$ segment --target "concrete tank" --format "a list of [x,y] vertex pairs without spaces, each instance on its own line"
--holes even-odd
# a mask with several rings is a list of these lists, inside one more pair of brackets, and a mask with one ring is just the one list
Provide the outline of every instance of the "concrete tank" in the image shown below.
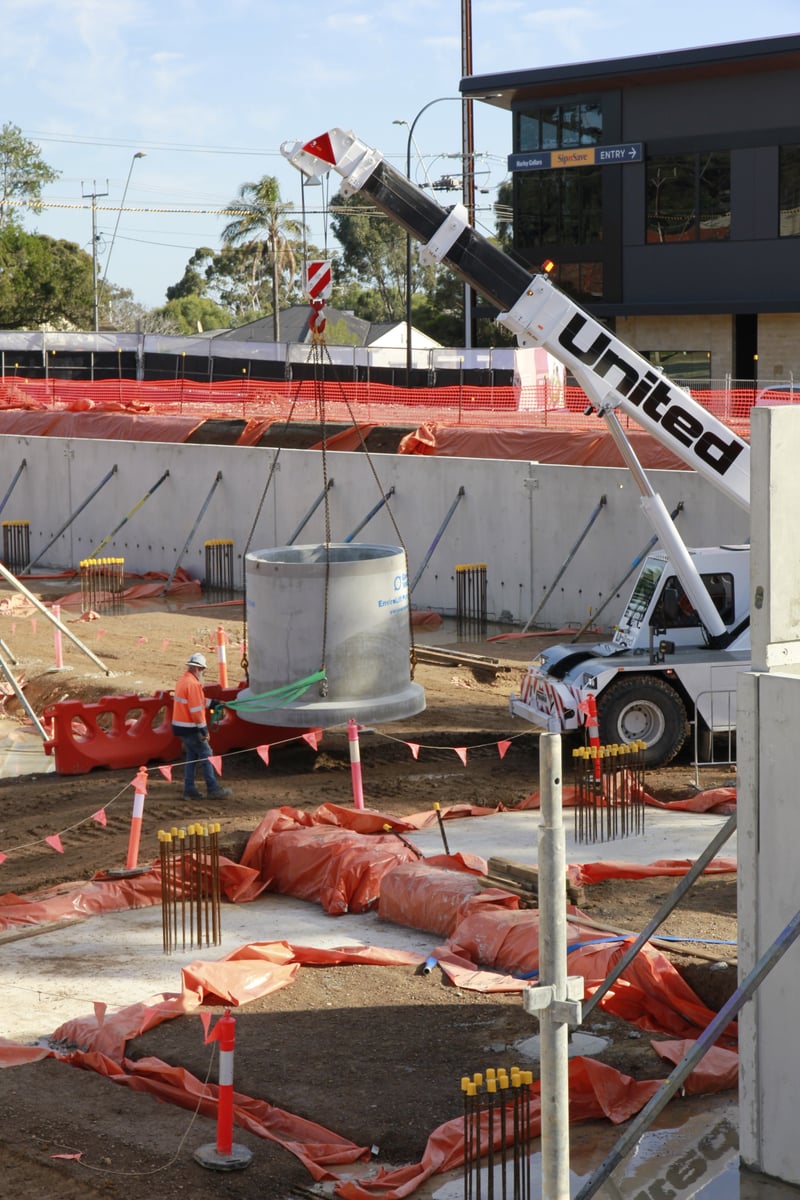
[[335,543],[281,547],[251,552],[246,557],[246,592],[248,636],[249,686],[240,697],[256,696],[295,682],[318,671],[323,664],[323,641],[328,694],[322,695],[320,683],[313,684],[299,699],[280,707],[240,710],[239,716],[253,723],[295,727],[328,727],[356,719],[359,723],[389,721],[416,714],[425,708],[424,690],[410,678],[409,596],[405,554],[398,546]]

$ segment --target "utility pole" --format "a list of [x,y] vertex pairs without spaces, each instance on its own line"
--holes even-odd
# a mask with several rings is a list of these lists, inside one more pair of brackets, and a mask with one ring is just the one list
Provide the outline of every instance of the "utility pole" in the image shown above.
[[[462,192],[463,204],[466,209],[470,226],[474,228],[475,222],[475,169],[473,99],[464,99],[462,106]],[[473,74],[471,0],[461,0],[462,77],[467,78]],[[464,283],[464,346],[468,349],[473,348],[476,334],[474,308],[475,298],[471,285]]]
[[[99,329],[98,286],[97,243],[98,239],[96,218],[97,210],[96,199],[108,196],[108,191],[99,194],[96,190],[96,181],[93,181],[93,191],[89,193],[82,191],[82,198],[89,198],[92,202],[92,250],[93,272],[93,328],[96,333]],[[106,185],[108,190],[108,181]]]

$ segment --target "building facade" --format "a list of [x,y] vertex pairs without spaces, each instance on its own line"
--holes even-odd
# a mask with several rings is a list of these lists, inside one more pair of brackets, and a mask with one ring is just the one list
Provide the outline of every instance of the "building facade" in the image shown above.
[[514,252],[535,271],[546,257],[555,261],[554,281],[674,378],[698,388],[730,381],[762,387],[776,383],[793,389],[800,381],[800,34],[783,37],[611,60],[464,78],[460,92],[510,110],[513,126],[512,176]]

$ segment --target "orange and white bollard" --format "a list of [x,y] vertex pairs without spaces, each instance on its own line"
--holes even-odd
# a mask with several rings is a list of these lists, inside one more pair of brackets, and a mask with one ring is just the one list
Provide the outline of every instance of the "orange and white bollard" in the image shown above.
[[360,755],[360,746],[358,736],[358,723],[351,718],[348,722],[348,735],[354,805],[355,809],[364,810],[363,788]]
[[235,1035],[235,1021],[230,1013],[230,1009],[226,1008],[222,1017],[220,1017],[207,1041],[217,1040],[219,1047],[217,1130],[216,1145],[208,1144],[199,1147],[194,1153],[194,1159],[201,1165],[212,1169],[225,1170],[241,1169],[249,1165],[252,1160],[252,1153],[248,1148],[233,1142],[233,1090]]
[[126,864],[126,870],[130,871],[136,869],[138,860],[145,797],[147,790],[147,771],[145,767],[141,767],[134,781],[134,798]]
[[218,625],[216,632],[216,642],[218,669],[218,680],[221,687],[228,688],[227,663],[227,644],[228,638],[222,625]]
[[586,698],[587,723],[589,736],[589,746],[592,753],[593,763],[593,772],[595,781],[599,781],[601,777],[600,746],[600,740],[596,701],[594,696],[590,694]]

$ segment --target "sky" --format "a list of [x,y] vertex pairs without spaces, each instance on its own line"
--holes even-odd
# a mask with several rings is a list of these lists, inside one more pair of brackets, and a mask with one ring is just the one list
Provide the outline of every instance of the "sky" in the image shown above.
[[[218,248],[226,219],[220,210],[236,199],[241,185],[273,174],[285,200],[306,214],[310,240],[323,250],[335,248],[324,200],[338,189],[338,175],[329,188],[301,188],[300,175],[280,154],[281,143],[311,138],[335,126],[352,131],[405,171],[409,125],[431,100],[438,101],[418,117],[411,148],[412,176],[418,183],[460,173],[461,113],[457,99],[462,70],[462,0],[327,0],[322,4],[291,3],[287,0],[45,0],[0,0],[0,125],[12,124],[39,147],[42,158],[60,177],[42,192],[47,208],[21,218],[26,229],[75,242],[91,254],[96,233],[97,275],[128,289],[147,309],[161,305],[197,247]],[[797,0],[673,0],[665,6],[642,0],[581,0],[547,4],[529,0],[470,0],[473,75],[584,62],[795,33],[799,16]],[[474,107],[474,150],[476,157],[476,224],[483,233],[493,233],[492,202],[511,151],[511,114],[477,102]],[[438,192],[441,204],[456,203],[459,194]]]

